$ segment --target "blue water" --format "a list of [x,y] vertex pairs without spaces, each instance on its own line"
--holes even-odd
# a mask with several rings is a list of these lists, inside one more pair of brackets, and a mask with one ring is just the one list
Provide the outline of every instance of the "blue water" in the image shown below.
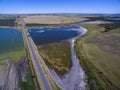
[[71,26],[63,26],[51,28],[44,28],[36,29],[38,28],[30,29],[29,32],[32,38],[36,45],[49,44],[47,43],[61,42],[59,41],[65,40],[70,38],[75,37],[80,34],[78,31],[74,30],[75,29],[79,29],[79,26],[75,25]]
[[119,21],[120,19],[120,18],[108,18],[108,20],[114,20]]
[[0,54],[3,53],[7,52],[12,51],[20,50],[24,48],[23,38],[22,37],[22,33],[19,31],[15,29],[11,28],[0,28]]

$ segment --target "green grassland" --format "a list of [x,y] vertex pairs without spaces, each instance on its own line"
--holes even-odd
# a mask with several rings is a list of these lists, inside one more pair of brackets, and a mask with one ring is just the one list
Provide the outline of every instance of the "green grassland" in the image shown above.
[[46,63],[49,67],[54,69],[59,75],[62,75],[70,69],[71,65],[70,54],[69,43],[65,42],[61,42],[57,43],[49,44],[38,46],[38,49],[41,55],[44,59]]
[[18,63],[20,61],[21,57],[22,57],[26,56],[26,52],[25,49],[21,49],[21,50],[14,51],[2,53],[0,54],[0,58],[11,57],[12,60],[16,63]]
[[8,64],[6,60],[0,60],[0,65],[8,66]]
[[77,55],[80,60],[80,62],[88,77],[88,81],[89,87],[91,90],[115,90],[119,88],[120,88],[120,70],[119,72],[120,64],[120,30],[119,28],[110,30],[107,31],[109,32],[104,32],[105,28],[97,25],[84,25],[84,27],[88,29],[88,32],[83,36],[77,39],[75,43],[75,51]]
[[33,82],[34,82],[32,77],[32,73],[30,69],[30,67],[28,67],[26,77],[26,82],[22,81],[21,81],[20,85],[22,90],[34,90],[35,88],[35,86]]

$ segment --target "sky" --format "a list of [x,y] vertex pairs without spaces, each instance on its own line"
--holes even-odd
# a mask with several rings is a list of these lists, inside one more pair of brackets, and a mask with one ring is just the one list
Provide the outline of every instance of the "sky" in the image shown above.
[[120,0],[0,0],[0,14],[27,14],[38,13],[36,14],[43,13],[88,13],[92,14],[90,13],[99,14],[120,14]]

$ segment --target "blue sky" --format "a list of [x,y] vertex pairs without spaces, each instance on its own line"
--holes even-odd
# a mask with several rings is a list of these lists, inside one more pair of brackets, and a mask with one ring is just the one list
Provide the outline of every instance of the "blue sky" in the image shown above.
[[119,13],[120,15],[120,0],[0,0],[0,13],[19,14],[18,13],[22,14],[25,13],[96,13],[115,14]]

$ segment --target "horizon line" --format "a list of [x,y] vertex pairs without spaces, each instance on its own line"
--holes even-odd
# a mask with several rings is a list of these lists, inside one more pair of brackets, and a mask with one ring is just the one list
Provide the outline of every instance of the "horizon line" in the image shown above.
[[3,14],[10,14],[10,15],[14,14],[18,15],[16,14],[20,15],[25,14],[23,15],[28,14],[107,14],[105,15],[112,14],[120,14],[120,13],[0,13],[0,15]]

